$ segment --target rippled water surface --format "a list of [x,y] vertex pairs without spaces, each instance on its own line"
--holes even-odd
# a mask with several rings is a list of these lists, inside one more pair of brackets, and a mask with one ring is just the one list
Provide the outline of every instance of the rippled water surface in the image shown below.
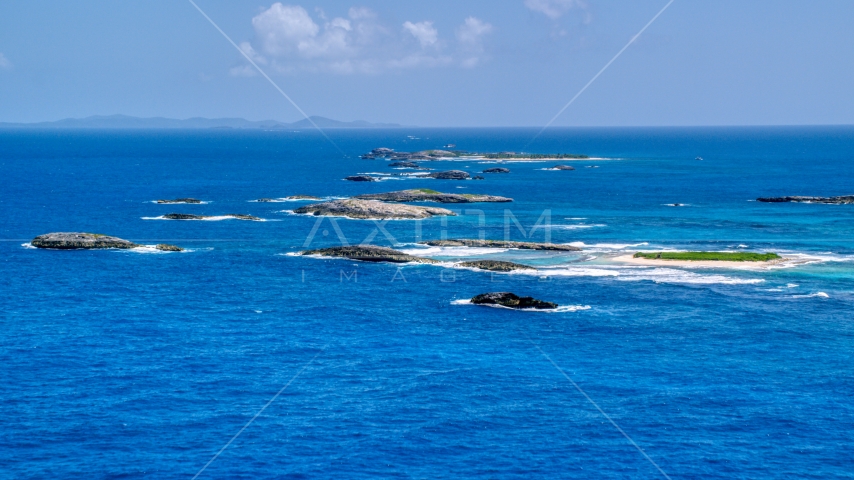
[[[552,129],[529,148],[538,152],[585,153],[594,159],[538,163],[508,163],[511,174],[484,174],[484,181],[448,181],[385,174],[386,182],[344,182],[348,175],[408,173],[357,155],[381,146],[407,151],[455,145],[469,151],[519,151],[536,130],[492,129],[331,130],[328,134],[348,158],[314,132],[0,130],[0,230],[0,356],[4,373],[0,388],[0,476],[11,478],[191,478],[286,385],[282,392],[198,478],[664,478],[571,382],[579,387],[671,478],[851,478],[854,446],[854,205],[769,204],[752,201],[761,196],[854,194],[854,127],[791,128],[617,129]],[[407,188],[429,188],[452,193],[484,193],[513,197],[514,203],[447,205],[459,216],[413,221],[326,220],[289,213],[302,202],[252,202],[301,194],[329,198]],[[615,260],[637,250],[774,251],[794,261],[776,267],[744,269],[630,265]],[[146,245],[172,243],[188,251],[52,251],[27,248],[34,235],[57,231],[103,232]],[[437,265],[389,265],[289,255],[304,249],[338,245],[344,240],[389,246],[442,261]],[[499,239],[570,242],[583,250],[563,253],[418,245],[419,240],[461,237]],[[488,291],[510,291],[560,303],[558,312],[529,312],[469,305],[465,300]],[[501,274],[454,267],[456,261],[488,258],[537,266],[537,272]],[[473,175],[495,164],[466,161],[424,163],[432,169],[464,169]],[[211,215],[215,221],[164,221],[167,212]],[[199,205],[159,205],[152,200],[192,196],[207,202]],[[263,223],[223,218],[236,212],[256,215]],[[547,170],[557,163],[573,164],[575,171]]]

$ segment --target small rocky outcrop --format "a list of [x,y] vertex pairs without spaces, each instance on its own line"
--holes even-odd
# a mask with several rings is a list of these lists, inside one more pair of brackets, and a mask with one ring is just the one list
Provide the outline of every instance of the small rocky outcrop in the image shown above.
[[386,203],[379,201],[353,198],[326,202],[308,205],[295,209],[293,213],[304,214],[310,214],[318,216],[341,216],[359,219],[421,219],[436,216],[455,216],[456,214],[447,209]]
[[256,202],[263,203],[275,202],[277,200],[270,198],[260,198],[256,200]]
[[175,252],[179,252],[184,251],[184,249],[173,245],[167,244],[158,244],[154,247],[160,251]]
[[[176,213],[171,213],[163,216],[164,219],[173,220],[204,220],[218,217],[217,216]],[[220,216],[225,217],[229,217],[240,220],[260,221],[262,218],[246,214],[226,214]]]
[[450,171],[437,172],[426,175],[428,177],[436,179],[449,180],[465,180],[470,178],[470,176],[467,172],[458,170],[448,170]]
[[410,263],[439,263],[434,260],[406,254],[390,248],[366,245],[360,245],[358,246],[343,246],[303,251],[299,253],[302,255],[318,255],[332,257],[338,257],[369,262]]
[[801,196],[771,197],[761,197],[757,199],[758,202],[775,203],[783,203],[787,202],[802,203],[842,204],[854,204],[854,195],[849,195],[845,196],[825,197]]
[[484,177],[480,175],[477,175],[472,178],[474,180],[485,180],[485,177]]
[[470,300],[472,304],[481,305],[498,305],[511,308],[520,309],[536,309],[540,310],[551,309],[556,309],[559,305],[555,303],[539,300],[532,297],[521,297],[509,292],[491,292],[478,295],[474,297]]
[[446,240],[435,240],[420,242],[419,243],[431,246],[444,247],[458,247],[460,246],[486,248],[507,248],[531,250],[562,251],[581,251],[581,248],[569,245],[549,243],[523,242],[513,241],[490,240],[471,239],[450,239]]
[[396,161],[398,162],[393,162],[388,165],[390,167],[406,168],[422,170],[429,170],[428,168],[422,167],[418,164],[414,162],[404,161]]
[[513,202],[512,198],[488,195],[476,194],[460,194],[444,193],[433,190],[425,189],[411,189],[384,193],[360,195],[353,198],[359,199],[372,200],[377,200],[387,202],[426,202],[449,203],[467,203],[490,202]]
[[489,168],[482,171],[482,173],[510,173],[510,170],[507,168],[499,167],[495,167],[493,168]]
[[36,237],[31,241],[31,245],[37,248],[52,249],[109,249],[113,248],[118,249],[130,249],[140,247],[140,245],[120,238],[99,234],[76,232],[57,232],[41,235]]
[[512,262],[492,260],[477,260],[475,261],[467,261],[456,264],[457,266],[499,272],[507,272],[519,270],[536,270],[536,268],[525,265],[519,264]]
[[385,148],[377,148],[366,154],[362,154],[360,158],[364,159],[368,159],[385,158],[390,156],[395,153],[393,149]]
[[291,196],[285,197],[286,200],[316,200],[314,201],[323,200],[319,197],[307,195],[293,195]]
[[176,198],[178,199],[165,200],[161,199],[156,201],[156,203],[161,204],[200,204],[203,202],[197,199],[191,198]]
[[204,215],[187,214],[175,213],[171,213],[163,216],[164,219],[175,220],[202,220],[209,217]]
[[568,165],[557,165],[551,168],[558,170],[575,170],[575,167]]
[[356,176],[351,176],[345,177],[345,180],[349,181],[360,182],[373,182],[378,181],[378,179],[372,176],[366,175],[354,175]]

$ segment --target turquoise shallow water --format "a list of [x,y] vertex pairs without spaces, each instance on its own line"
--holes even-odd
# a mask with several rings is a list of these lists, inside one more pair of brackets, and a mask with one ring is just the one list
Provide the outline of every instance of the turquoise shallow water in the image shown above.
[[[854,190],[854,127],[790,128],[622,129],[554,129],[530,147],[533,151],[587,153],[596,159],[573,161],[575,172],[541,171],[553,163],[510,163],[511,174],[487,175],[483,182],[410,179],[355,184],[341,179],[360,172],[404,173],[357,156],[379,145],[409,151],[455,143],[457,148],[478,151],[521,150],[536,131],[524,129],[424,129],[329,131],[348,159],[313,132],[217,131],[1,131],[0,138],[2,237],[0,271],[0,357],[5,368],[0,388],[0,474],[9,477],[191,478],[286,384],[302,372],[199,478],[370,478],[650,478],[660,474],[542,354],[539,347],[672,478],[851,478],[854,420],[852,370],[854,282],[854,206],[757,203],[756,196],[851,194]],[[302,203],[252,203],[252,199],[293,195],[346,196],[406,188],[508,195],[514,203],[451,206],[460,216],[416,222],[320,221],[287,212]],[[500,275],[441,266],[383,265],[286,255],[305,248],[339,244],[337,227],[350,244],[366,240],[444,259],[505,258],[542,267],[539,275]],[[764,270],[641,267],[615,263],[613,258],[638,249],[772,250],[811,263]],[[42,251],[22,246],[36,235],[53,231],[93,231],[149,244],[168,242],[189,248],[187,253],[166,254],[114,251]],[[548,230],[531,228],[546,213],[552,242],[578,242],[585,250],[576,254],[460,249],[427,251],[413,243],[420,239],[475,237],[545,240]],[[519,312],[457,304],[475,294],[503,289],[581,308],[555,313]],[[170,212],[209,214],[251,213],[269,221],[176,222],[151,219]],[[205,205],[156,205],[152,200],[188,196],[207,200]],[[427,165],[478,172],[488,166],[471,161]]]

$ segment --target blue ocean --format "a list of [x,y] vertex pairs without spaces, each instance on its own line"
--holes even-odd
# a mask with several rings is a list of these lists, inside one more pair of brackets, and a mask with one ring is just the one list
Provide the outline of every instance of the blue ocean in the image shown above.
[[[325,132],[280,130],[0,130],[0,252],[0,426],[0,478],[413,478],[853,478],[854,459],[854,205],[756,202],[757,197],[797,195],[829,196],[854,194],[854,127],[725,127],[716,128],[553,128],[531,143],[537,129],[338,129]],[[337,198],[411,188],[512,197],[514,202],[443,205],[458,215],[421,220],[372,221],[294,215],[300,201],[255,202],[297,195]],[[504,163],[510,174],[483,174],[483,181],[435,180],[358,156],[380,146],[408,152],[448,146],[474,152],[520,151],[587,154],[590,159]],[[765,268],[633,264],[619,261],[635,252],[665,250],[776,252],[790,261]],[[34,249],[28,242],[48,232],[95,232],[146,244],[173,243],[186,251],[126,250],[67,251]],[[301,250],[366,242],[440,260],[440,264],[388,264],[294,255]],[[582,251],[560,252],[425,246],[417,242],[445,238],[479,238],[570,243]],[[522,311],[471,305],[465,301],[480,293],[505,291],[556,302],[558,311]],[[455,261],[487,258],[537,266],[536,273],[496,273],[454,267]],[[494,161],[423,161],[426,167],[480,173]],[[162,220],[167,213],[212,215],[211,221]],[[164,205],[154,201],[192,196],[205,203]],[[383,181],[348,182],[346,176],[370,173]],[[220,216],[249,213],[265,221],[240,221]],[[573,165],[573,171],[551,170],[556,163]]]

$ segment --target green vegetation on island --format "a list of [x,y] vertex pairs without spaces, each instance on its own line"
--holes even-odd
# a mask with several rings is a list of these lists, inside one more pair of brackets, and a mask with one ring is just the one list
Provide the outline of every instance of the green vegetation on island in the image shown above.
[[763,262],[782,258],[777,253],[733,252],[697,252],[638,252],[634,254],[634,258],[693,261],[704,261]]

